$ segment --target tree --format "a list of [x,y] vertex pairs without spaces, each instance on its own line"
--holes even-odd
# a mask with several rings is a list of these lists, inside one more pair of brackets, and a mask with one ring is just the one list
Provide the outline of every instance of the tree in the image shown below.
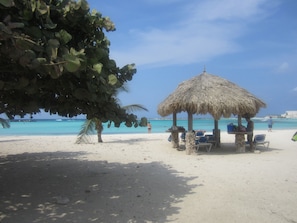
[[[90,135],[91,134],[96,130],[97,134],[97,138],[99,143],[103,143],[102,136],[103,128],[103,124],[101,120],[97,118],[92,118],[94,119],[88,119],[83,123],[80,131],[77,138],[76,143],[77,144],[85,143],[89,143],[91,142]],[[128,112],[132,112],[138,110],[143,110],[147,111],[147,109],[141,105],[137,104],[130,104],[132,105],[123,106],[122,108]],[[142,127],[146,126],[146,118],[141,118],[141,119],[140,123],[135,122],[133,127],[138,127],[139,124]],[[110,121],[108,125],[110,128],[111,123]],[[132,126],[127,126],[130,127]]]
[[136,116],[129,114],[118,104],[114,94],[124,83],[131,80],[136,71],[134,64],[129,64],[119,68],[114,60],[109,58],[109,49],[110,43],[104,32],[115,31],[115,26],[108,17],[104,17],[93,9],[91,13],[86,0],[73,1],[69,0],[0,0],[0,114],[4,113],[11,119],[18,115],[22,117],[27,114],[35,114],[42,109],[51,114],[56,114],[66,117],[72,117],[84,113],[88,119],[98,118],[103,122],[111,121],[118,127],[123,121],[129,125],[136,123]]
[[[91,143],[90,134],[92,134],[96,129],[98,141],[99,143],[103,142],[102,137],[103,128],[103,124],[101,120],[98,118],[91,118],[93,119],[88,119],[83,123],[80,131],[77,138],[76,142],[77,144],[86,143]],[[130,105],[122,106],[122,109],[129,112],[133,113],[135,111],[139,111],[141,110],[148,111],[144,106],[137,104],[132,104]],[[119,104],[118,94],[121,92],[128,92],[128,88],[127,85],[124,85],[116,91],[114,97],[118,102]],[[139,124],[138,123],[139,122],[134,122],[134,127],[138,127],[138,124],[142,127],[147,125],[146,120],[146,118],[142,118]],[[129,122],[125,122],[126,126],[131,127],[133,123]],[[108,125],[109,128],[112,122],[110,121]]]

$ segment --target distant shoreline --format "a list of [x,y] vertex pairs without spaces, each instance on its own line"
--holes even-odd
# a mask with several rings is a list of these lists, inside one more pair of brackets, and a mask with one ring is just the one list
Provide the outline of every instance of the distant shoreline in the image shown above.
[[[0,127],[0,136],[13,135],[11,136],[20,135],[50,135],[54,136],[61,135],[77,135],[80,131],[85,119],[72,119],[60,120],[56,121],[56,119],[45,119],[35,120],[31,121],[14,121],[9,124],[11,124],[10,128],[5,129]],[[112,135],[131,134],[138,134],[147,133],[147,128],[138,126],[137,128],[133,127],[126,127],[123,122],[119,128],[112,126],[108,128],[106,123],[104,123],[103,135],[108,134]],[[297,119],[279,118],[274,120],[273,130],[284,130],[288,129],[297,130]],[[167,130],[172,127],[173,123],[172,120],[149,120],[152,125],[152,133],[166,133]],[[208,132],[212,132],[214,128],[214,120],[209,118],[205,119],[193,119],[193,129],[196,130],[200,129],[204,130]],[[222,119],[218,121],[220,132],[227,132],[227,126],[231,123],[237,125],[237,118],[230,118],[226,119]],[[267,121],[259,118],[255,118],[251,120],[254,120],[255,130],[264,130],[262,131],[268,130]],[[188,125],[187,120],[177,119],[177,126],[181,126],[187,129]],[[242,123],[245,127],[246,121],[243,118]],[[95,130],[91,135],[96,134]]]
[[[63,118],[63,117],[58,119],[56,118],[37,118],[39,119],[32,118],[34,119],[26,118],[22,118],[8,120],[11,122],[23,122],[50,121],[55,121],[59,122],[64,121],[83,121],[87,119],[83,118]],[[278,119],[297,120],[297,117],[283,117],[280,115],[278,116],[272,116],[273,119]],[[170,118],[148,118],[148,120],[153,121],[170,121],[174,119]],[[195,117],[197,118],[193,118],[193,120],[215,120],[211,117]],[[252,118],[252,119],[259,120],[264,120],[268,118],[270,116],[257,116]],[[239,118],[235,117],[231,117],[229,118],[222,118],[218,121],[223,120],[236,120]],[[177,121],[183,121],[187,120],[187,118],[177,118]]]

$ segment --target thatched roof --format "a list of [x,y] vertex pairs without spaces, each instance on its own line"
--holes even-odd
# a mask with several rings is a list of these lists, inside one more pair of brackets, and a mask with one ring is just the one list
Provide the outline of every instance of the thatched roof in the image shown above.
[[173,113],[188,112],[194,114],[205,114],[209,113],[213,116],[215,120],[219,120],[222,116],[226,118],[230,117],[232,114],[237,115],[244,116],[248,114],[252,117],[256,115],[261,107],[266,107],[266,104],[261,100],[257,98],[246,90],[223,78],[204,72],[203,73],[179,84],[176,90],[165,99],[158,107],[158,113],[163,117]]

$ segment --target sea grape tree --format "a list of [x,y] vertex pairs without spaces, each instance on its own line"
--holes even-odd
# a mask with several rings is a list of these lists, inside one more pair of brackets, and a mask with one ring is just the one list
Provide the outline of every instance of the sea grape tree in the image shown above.
[[84,113],[88,119],[99,118],[104,122],[111,121],[118,125],[124,121],[129,127],[135,123],[136,116],[127,113],[125,109],[121,108],[114,96],[116,91],[126,82],[131,81],[136,71],[134,64],[129,64],[121,68],[117,66],[115,61],[109,57],[109,49],[110,43],[104,32],[115,31],[115,25],[111,20],[95,10],[91,11],[88,4],[85,0],[0,0],[0,114],[5,113],[10,119],[17,115],[22,117],[27,114],[34,114],[43,109],[51,114],[56,114],[70,118]]

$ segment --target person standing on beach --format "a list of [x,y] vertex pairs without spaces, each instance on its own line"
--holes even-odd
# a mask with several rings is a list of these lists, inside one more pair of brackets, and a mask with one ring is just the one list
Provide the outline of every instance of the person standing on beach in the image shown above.
[[254,124],[252,120],[251,121],[250,117],[246,117],[247,125],[246,131],[248,132],[247,136],[247,140],[250,146],[250,151],[253,152],[254,152],[253,137]]
[[147,123],[148,133],[151,133],[152,126],[150,122]]
[[268,121],[268,132],[272,132],[272,128],[273,122],[271,115]]

